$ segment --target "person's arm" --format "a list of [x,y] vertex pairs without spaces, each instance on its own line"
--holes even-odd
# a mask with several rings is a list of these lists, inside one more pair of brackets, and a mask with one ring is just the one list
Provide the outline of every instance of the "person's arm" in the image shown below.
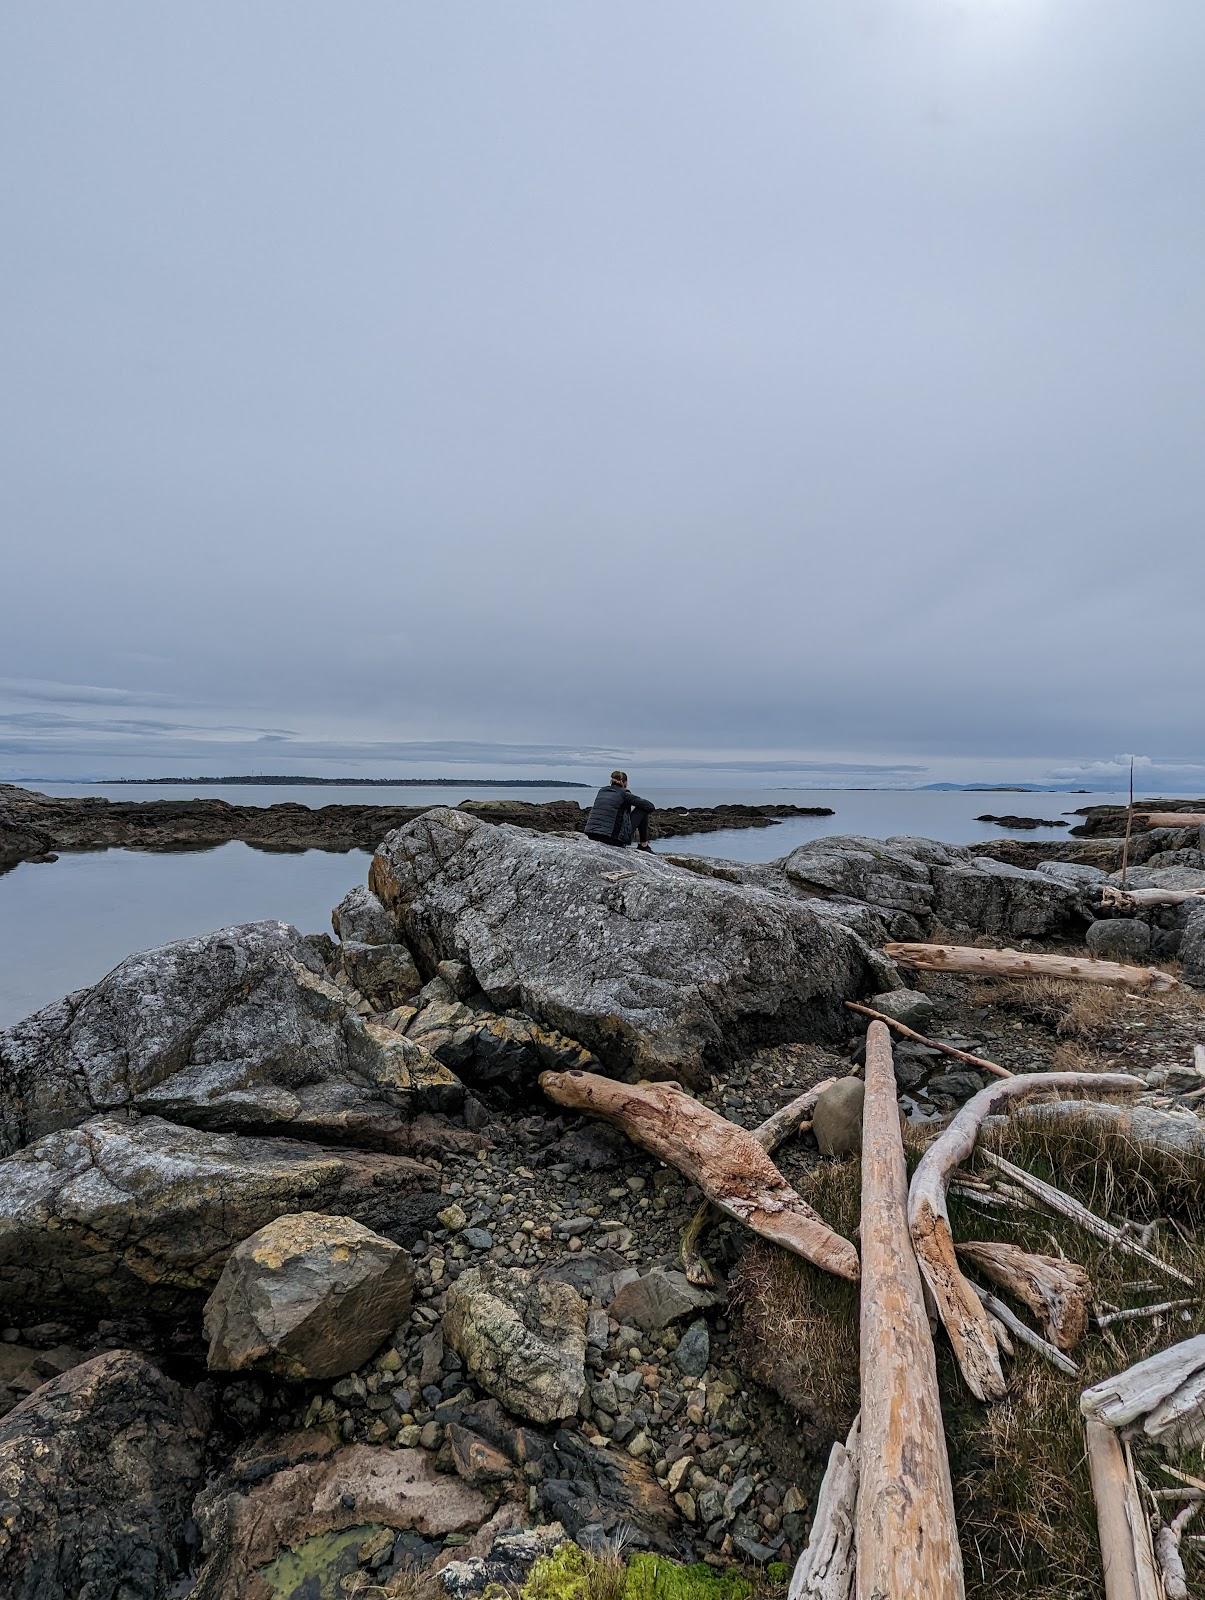
[[634,809],[647,814],[655,811],[656,807],[651,801],[637,796],[630,791],[625,791],[626,800]]

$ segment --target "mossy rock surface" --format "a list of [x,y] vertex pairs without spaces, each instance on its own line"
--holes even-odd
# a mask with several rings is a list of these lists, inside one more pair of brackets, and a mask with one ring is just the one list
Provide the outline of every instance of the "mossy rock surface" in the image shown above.
[[705,1564],[684,1565],[656,1555],[639,1552],[620,1565],[607,1558],[593,1555],[568,1541],[551,1554],[536,1561],[522,1590],[522,1600],[750,1600],[756,1588],[750,1579],[739,1573],[720,1573]]

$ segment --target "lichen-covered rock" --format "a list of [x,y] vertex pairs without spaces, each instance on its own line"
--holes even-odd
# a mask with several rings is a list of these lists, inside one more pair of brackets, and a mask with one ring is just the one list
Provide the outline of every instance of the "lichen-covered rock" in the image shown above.
[[431,1225],[442,1201],[430,1169],[406,1157],[330,1148],[298,1141],[220,1135],[177,1126],[156,1118],[106,1117],[56,1132],[0,1162],[0,1309],[27,1322],[35,1310],[57,1311],[110,1306],[153,1315],[196,1314],[196,1298],[212,1290],[229,1253],[241,1241],[278,1216],[309,1210],[348,1216],[407,1245]]
[[365,944],[345,941],[340,950],[340,966],[345,979],[379,1012],[404,1004],[422,989],[422,978],[409,951],[400,943]]
[[335,934],[341,941],[375,945],[391,943],[396,939],[396,931],[389,913],[368,887],[356,884],[332,911],[331,920]]
[[1087,930],[1085,940],[1088,949],[1094,957],[1115,962],[1143,962],[1149,960],[1151,952],[1151,930],[1148,924],[1138,919],[1119,917],[1094,921]]
[[[421,1450],[359,1444],[338,1445],[327,1433],[312,1431],[255,1442],[233,1461],[225,1477],[203,1490],[194,1507],[203,1538],[204,1564],[192,1594],[200,1600],[277,1600],[282,1593],[314,1595],[346,1591],[336,1586],[358,1566],[357,1556],[370,1539],[390,1549],[397,1534],[412,1536],[416,1558],[430,1560],[445,1537],[476,1529],[489,1518],[499,1492],[468,1486],[453,1475],[436,1472],[431,1455]],[[318,1582],[317,1570],[330,1574],[329,1588]],[[338,1556],[347,1558],[340,1573]]]
[[922,1031],[934,1015],[935,1005],[931,997],[923,992],[913,989],[901,988],[873,996],[866,1002],[871,1008],[912,1029]]
[[88,1361],[38,1388],[0,1422],[0,1594],[15,1600],[160,1600],[185,1567],[184,1523],[204,1470],[204,1448],[210,1420],[206,1406],[138,1354],[116,1349]]
[[308,941],[287,923],[261,922],[221,930],[129,957],[95,986],[52,1004],[0,1035],[0,1151],[6,1151],[93,1115],[127,1106],[202,1128],[298,1131],[321,1136],[383,1138],[390,1127],[419,1109],[446,1109],[458,1103],[462,1092],[453,1074],[413,1042],[367,1024],[352,1010]]
[[331,1378],[350,1372],[365,1362],[409,1314],[413,1289],[413,1271],[408,1251],[347,1217],[305,1212],[277,1218],[240,1243],[228,1257],[204,1311],[209,1368],[234,1372],[255,1366],[294,1380]]
[[818,916],[803,902],[772,892],[701,876],[650,855],[609,851],[580,836],[538,835],[509,827],[492,827],[447,808],[433,811],[385,839],[373,860],[369,883],[426,969],[447,958],[466,962],[493,1005],[516,1008],[580,1041],[612,1070],[697,1079],[710,1063],[727,1060],[750,1044],[849,1031],[842,1000],[891,985],[891,966],[839,921]]
[[1182,967],[1183,981],[1194,987],[1205,989],[1205,907],[1192,911],[1187,920],[1179,946],[1178,952]]
[[585,1386],[587,1305],[579,1293],[566,1283],[538,1279],[522,1269],[487,1264],[463,1273],[448,1290],[443,1326],[444,1340],[460,1355],[472,1377],[512,1413],[539,1423],[560,1420],[575,1414]]
[[610,1316],[622,1324],[628,1324],[650,1331],[665,1328],[674,1322],[717,1304],[720,1297],[715,1291],[691,1284],[683,1272],[658,1266],[630,1279],[617,1291],[608,1308]]
[[968,852],[957,852],[961,858],[950,865],[933,867],[934,896],[932,906],[934,918],[944,926],[993,936],[1015,938],[1050,938],[1078,931],[1087,919],[1079,889],[1030,870],[984,857],[970,856]]

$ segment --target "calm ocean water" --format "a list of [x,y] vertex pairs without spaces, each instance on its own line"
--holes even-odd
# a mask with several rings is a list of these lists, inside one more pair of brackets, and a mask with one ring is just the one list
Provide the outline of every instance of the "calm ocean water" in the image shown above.
[[[120,850],[66,854],[50,865],[23,864],[0,876],[0,1027],[71,990],[94,982],[130,952],[238,922],[269,918],[291,921],[305,931],[329,930],[329,911],[351,885],[365,881],[369,857],[363,852],[276,855],[233,842],[204,852],[149,854]],[[1116,795],[757,789],[642,785],[634,778],[636,789],[662,805],[785,802],[833,807],[834,817],[793,819],[770,828],[705,834],[672,843],[673,849],[729,859],[766,860],[785,855],[801,842],[827,834],[923,835],[958,844],[1002,836],[1006,830],[974,821],[977,813],[1016,814],[1055,819],[1082,805],[1119,802]],[[480,788],[247,787],[209,788],[44,784],[54,794],[99,794],[122,799],[221,797],[234,803],[266,805],[282,799],[305,804],[455,804],[464,798],[589,799],[588,790]],[[1050,827],[1026,837],[1060,838],[1067,830]]]

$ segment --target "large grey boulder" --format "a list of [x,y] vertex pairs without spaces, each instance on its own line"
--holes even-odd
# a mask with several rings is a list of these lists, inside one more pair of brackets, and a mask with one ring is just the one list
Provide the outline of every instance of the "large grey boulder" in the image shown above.
[[430,1169],[408,1158],[279,1139],[260,1139],[208,1133],[149,1118],[111,1116],[55,1132],[0,1163],[0,1310],[27,1323],[36,1313],[112,1307],[154,1315],[196,1314],[198,1298],[212,1291],[226,1259],[235,1246],[275,1217],[305,1210],[349,1216],[408,1245],[433,1223],[442,1201]]
[[372,945],[388,944],[396,940],[396,931],[389,913],[367,886],[357,885],[350,890],[333,910],[331,916],[332,926],[336,935],[341,941]]
[[209,1343],[208,1364],[211,1369],[233,1371],[254,1367],[294,1380],[331,1378],[353,1371],[369,1358],[409,1314],[414,1284],[409,1252],[349,1218],[306,1212],[277,1218],[240,1243],[228,1257],[204,1313],[204,1331]]
[[1143,962],[1149,960],[1151,953],[1151,927],[1146,923],[1134,918],[1117,917],[1094,921],[1087,930],[1085,940],[1088,949],[1094,957],[1115,962]]
[[1205,907],[1193,911],[1188,918],[1179,946],[1178,954],[1182,965],[1182,975],[1184,982],[1194,987],[1205,989]]
[[160,1600],[186,1569],[184,1527],[192,1499],[203,1478],[210,1417],[206,1406],[138,1354],[116,1349],[88,1361],[38,1388],[0,1422],[0,1594],[15,1600]]
[[861,1152],[865,1086],[861,1079],[846,1076],[821,1092],[813,1112],[813,1131],[820,1153],[829,1156],[841,1156]]
[[761,889],[701,876],[650,855],[604,849],[580,836],[539,835],[507,826],[489,826],[462,812],[441,808],[388,836],[373,859],[369,883],[426,969],[447,958],[465,962],[493,1005],[516,1008],[581,1042],[613,1070],[690,1079],[755,1043],[848,1032],[843,1000],[891,985],[892,966],[840,922],[818,916],[804,903]]
[[96,1114],[127,1107],[204,1128],[294,1131],[378,1142],[418,1110],[447,1109],[463,1097],[455,1076],[418,1045],[359,1017],[328,977],[312,945],[287,923],[263,922],[224,929],[131,956],[95,985],[64,998],[0,1034],[0,1153]]
[[487,1264],[463,1273],[448,1290],[443,1321],[444,1340],[459,1354],[472,1377],[512,1413],[543,1424],[575,1415],[585,1387],[587,1304],[570,1284],[537,1278],[522,1269]]
[[932,909],[935,920],[945,927],[998,937],[1046,939],[1078,932],[1087,920],[1081,889],[1033,871],[992,859],[958,851],[959,859],[947,866],[933,868],[934,895]]

